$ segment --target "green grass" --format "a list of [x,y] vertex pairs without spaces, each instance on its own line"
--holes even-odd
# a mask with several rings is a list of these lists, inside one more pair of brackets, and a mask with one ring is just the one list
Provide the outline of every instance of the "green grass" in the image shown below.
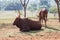
[[0,24],[4,23],[9,24],[7,23],[11,23],[15,20],[13,19],[0,19]]

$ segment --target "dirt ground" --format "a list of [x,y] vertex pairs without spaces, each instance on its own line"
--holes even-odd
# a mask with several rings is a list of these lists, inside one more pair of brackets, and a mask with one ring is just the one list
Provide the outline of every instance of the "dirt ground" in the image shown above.
[[24,32],[19,31],[19,27],[18,29],[17,27],[12,25],[8,25],[4,27],[0,28],[0,40],[60,40],[60,22],[59,24],[58,20],[48,20],[47,24],[47,28],[43,27],[42,28],[41,30],[36,31]]

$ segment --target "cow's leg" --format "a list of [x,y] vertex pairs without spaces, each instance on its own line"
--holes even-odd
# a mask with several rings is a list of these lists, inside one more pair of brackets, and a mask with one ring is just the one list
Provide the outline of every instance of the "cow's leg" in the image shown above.
[[30,30],[29,26],[24,27],[26,26],[23,27],[25,28],[21,28],[20,31],[25,32],[31,31]]
[[43,19],[41,19],[42,25],[43,23]]
[[30,25],[29,27],[28,22],[25,21],[21,26],[22,26],[21,31],[24,32],[30,31]]
[[45,29],[47,26],[46,22],[47,24],[47,19],[46,18],[44,19],[45,25]]
[[41,18],[39,18],[39,22],[41,25]]
[[39,19],[39,23],[41,21],[40,17]]

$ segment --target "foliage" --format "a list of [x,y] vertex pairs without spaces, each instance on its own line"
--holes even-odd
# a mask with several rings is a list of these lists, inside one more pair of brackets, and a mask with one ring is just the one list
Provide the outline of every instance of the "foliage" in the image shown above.
[[12,3],[8,5],[5,9],[6,10],[22,10],[22,5],[19,3]]
[[50,1],[43,0],[39,0],[39,3],[34,3],[36,2],[30,3],[30,5],[28,7],[29,10],[32,11],[39,10],[43,7],[47,7],[46,8],[48,11],[50,7],[50,4],[48,2]]
[[49,5],[49,0],[40,0],[40,4],[39,2],[40,6],[46,7],[49,11],[50,3]]
[[34,4],[30,4],[28,7],[28,8],[30,11],[34,11],[37,10],[37,5],[33,3]]
[[57,13],[58,11],[57,7],[53,6],[54,7],[50,7],[49,10],[50,13]]

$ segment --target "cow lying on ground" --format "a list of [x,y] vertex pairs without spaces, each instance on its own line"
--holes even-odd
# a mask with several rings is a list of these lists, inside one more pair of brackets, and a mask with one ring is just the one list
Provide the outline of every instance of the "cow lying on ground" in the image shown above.
[[44,8],[40,10],[42,11],[39,12],[39,17],[38,15],[40,23],[42,24],[42,23],[44,19],[45,25],[46,27],[47,25],[46,24],[47,20],[47,16],[48,12],[47,9]]
[[38,21],[34,21],[27,18],[22,19],[18,17],[17,17],[14,22],[13,25],[16,25],[19,29],[20,27],[20,31],[24,31],[22,32],[33,30],[40,30],[42,26],[41,23],[40,25]]

